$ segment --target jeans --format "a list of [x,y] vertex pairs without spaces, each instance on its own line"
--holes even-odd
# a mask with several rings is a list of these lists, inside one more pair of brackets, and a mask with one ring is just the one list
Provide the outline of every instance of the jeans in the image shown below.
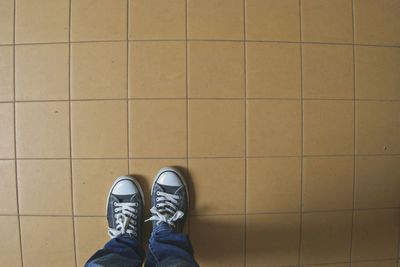
[[[153,229],[149,242],[149,249],[146,260],[145,267],[198,267],[193,255],[193,249],[187,235],[183,233],[179,233],[172,229],[166,224],[161,224]],[[144,250],[139,241],[128,236],[121,235],[112,239],[100,250],[95,253],[88,261],[85,265],[85,267],[141,267],[145,257]]]

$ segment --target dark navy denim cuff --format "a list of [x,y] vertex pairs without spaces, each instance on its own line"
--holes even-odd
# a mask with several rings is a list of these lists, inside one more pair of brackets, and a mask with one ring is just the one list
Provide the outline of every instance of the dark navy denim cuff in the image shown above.
[[170,232],[174,231],[173,227],[166,223],[162,222],[153,229],[153,233],[157,233],[166,231]]

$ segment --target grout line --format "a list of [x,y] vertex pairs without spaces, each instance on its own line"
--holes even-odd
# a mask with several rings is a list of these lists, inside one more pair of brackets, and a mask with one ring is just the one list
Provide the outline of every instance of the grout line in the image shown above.
[[353,105],[353,161],[353,182],[352,205],[352,213],[351,224],[350,243],[350,247],[349,260],[351,265],[353,257],[353,247],[354,229],[356,201],[356,154],[355,156],[356,150],[356,94],[356,74],[355,51],[355,24],[354,5],[354,1],[352,0],[352,17],[353,43],[352,49],[353,55],[353,100],[354,98]]
[[248,220],[247,222],[248,206],[248,162],[247,158],[248,154],[247,132],[247,45],[246,18],[247,20],[246,13],[247,9],[246,8],[247,4],[247,0],[243,0],[243,39],[244,37],[243,46],[243,54],[244,60],[243,64],[244,68],[244,85],[243,83],[244,89],[244,127],[244,154],[245,158],[244,163],[244,180],[245,178],[244,189],[245,194],[244,203],[244,209],[245,213],[244,220],[244,267],[247,263],[247,228]]
[[[16,46],[33,45],[43,45],[60,44],[64,44],[73,43],[71,44],[80,43],[93,43],[116,42],[126,42],[124,41],[133,42],[180,42],[178,41],[185,42],[185,41],[192,42],[244,42],[242,41],[248,42],[271,43],[289,43],[294,44],[298,43],[309,44],[335,45],[347,45],[364,46],[377,47],[396,48],[400,48],[400,45],[382,44],[377,44],[355,43],[356,42],[350,43],[345,43],[323,42],[301,41],[302,42],[283,40],[259,40],[255,39],[251,40],[243,39],[244,40],[216,39],[191,39],[185,38],[187,39],[139,39],[117,40],[89,40],[73,41],[65,42],[65,41],[30,43],[15,43]],[[0,46],[10,46],[14,44],[4,43],[6,44],[0,44]]]
[[[302,267],[309,267],[316,266],[314,267],[321,266],[329,266],[333,264],[343,264],[362,263],[373,263],[391,261],[396,261],[399,259],[395,258],[386,258],[384,259],[363,260],[357,260],[352,262],[350,261],[331,262],[327,263],[311,264],[299,265]],[[285,267],[292,267],[292,266],[282,266]],[[296,267],[294,265],[293,267]]]
[[[188,0],[186,0],[185,3],[185,93],[186,115],[186,164],[187,176],[189,176],[189,122],[189,87],[188,66],[188,33]],[[188,216],[186,224],[188,234],[190,234],[190,216]],[[194,189],[188,189],[191,190],[194,192]],[[192,182],[191,180],[191,184],[193,184]]]
[[14,0],[13,5],[13,62],[13,78],[12,76],[13,82],[13,106],[14,138],[14,166],[15,170],[16,198],[17,217],[19,236],[20,254],[21,266],[23,267],[24,265],[22,239],[21,222],[19,206],[20,206],[19,201],[18,175],[17,160],[17,147],[16,142],[17,144],[16,125],[16,101],[15,103],[16,95],[16,85],[15,87],[16,81],[16,44],[15,46],[16,38],[16,0]]
[[[67,214],[69,215],[63,214],[35,214],[23,213],[25,214],[20,214],[20,217],[42,217],[61,218],[69,218],[74,219],[80,217],[88,217],[98,218],[96,217],[102,218],[107,216],[105,215],[85,215]],[[16,216],[15,214],[0,214],[0,217],[9,217]]]
[[0,101],[0,103],[30,103],[53,102],[66,102],[68,101],[73,102],[106,101],[124,101],[127,99],[133,101],[148,101],[161,100],[165,101],[176,100],[218,100],[222,101],[227,100],[251,100],[286,101],[299,101],[303,100],[308,101],[344,101],[367,102],[400,102],[400,99],[358,99],[350,98],[352,99],[326,98],[267,98],[263,97],[257,98],[248,97],[232,98],[226,98],[228,97],[220,98],[210,98],[188,97],[180,97],[158,98],[143,98],[130,97],[126,98],[109,98],[105,99],[101,98],[97,99],[45,99],[27,100],[5,101]]
[[69,124],[69,149],[70,155],[69,159],[70,167],[70,173],[71,195],[72,220],[73,241],[74,245],[74,254],[75,266],[77,267],[78,265],[76,241],[76,236],[75,219],[73,215],[75,214],[74,200],[73,179],[72,153],[72,114],[71,109],[72,105],[71,100],[71,47],[71,26],[72,4],[72,0],[69,0],[69,18],[68,41],[68,56],[69,54],[68,63],[68,90]]
[[[186,159],[186,158],[194,160],[199,159],[207,159],[211,160],[216,159],[214,160],[221,159],[253,159],[284,158],[302,158],[300,157],[309,158],[316,158],[321,157],[325,158],[348,157],[396,157],[400,156],[400,154],[340,154],[335,155],[283,155],[259,156],[201,156],[185,157],[187,156],[179,157],[129,157],[128,160],[147,160],[170,159]],[[105,157],[100,158],[96,157],[82,158],[76,157],[72,157],[71,160],[125,160],[127,157],[117,157],[113,158]],[[13,159],[20,160],[68,160],[71,158],[20,158],[0,158],[0,160],[15,160]]]
[[125,0],[127,1],[126,6],[127,9],[126,14],[126,18],[127,22],[126,27],[126,103],[126,107],[127,125],[126,123],[127,129],[127,154],[128,172],[129,176],[131,173],[129,156],[130,158],[130,124],[129,120],[130,122],[129,110],[130,112],[129,105],[129,21],[129,16],[130,0]]
[[189,95],[188,90],[189,85],[188,74],[188,26],[188,19],[187,21],[188,13],[187,15],[188,9],[188,1],[186,0],[185,3],[185,91],[186,111],[186,157],[187,169],[189,166],[189,100],[188,102]]
[[398,45],[383,44],[379,45],[381,44],[368,44],[358,43],[354,43],[354,46],[362,46],[373,47],[390,48],[400,48],[400,46]]
[[[300,222],[299,229],[298,260],[297,264],[301,265],[302,259],[301,254],[302,254],[303,222],[303,178],[304,172],[303,168],[304,162],[304,106],[303,73],[303,44],[304,43],[300,42],[299,48],[300,50],[300,79],[301,101],[301,147],[300,170],[300,211],[299,218]],[[302,0],[299,0],[299,34],[300,40],[303,41],[302,26]]]
[[127,41],[132,42],[186,42],[186,39],[130,39]]
[[[195,214],[190,215],[192,216],[241,216],[245,215],[249,216],[270,215],[283,215],[294,214],[292,215],[299,214],[297,215],[304,214],[311,214],[332,213],[340,213],[352,211],[354,209],[337,209],[335,210],[312,210],[306,211],[308,210],[288,211],[264,212],[254,212],[245,214],[245,213],[221,213],[212,214],[214,213],[206,214],[200,214],[202,213]],[[384,208],[360,208],[355,210],[360,211],[367,211],[388,210],[398,210],[400,213],[400,208],[398,207],[388,207]]]
[[[272,215],[286,215],[290,214],[294,215],[307,214],[311,214],[334,213],[339,213],[353,211],[353,209],[348,209],[326,210],[299,211],[281,211],[271,212],[245,213],[212,213],[206,214],[198,213],[188,215],[194,217],[209,217],[230,216],[249,216]],[[23,214],[19,214],[19,216],[24,217],[30,217],[28,216],[35,217],[106,217],[106,215],[74,214],[67,214],[69,215],[63,214],[59,215],[55,214],[33,214],[25,213]],[[379,208],[359,208],[355,211],[383,211],[381,210],[390,211],[400,211],[400,207],[383,207]],[[0,217],[4,217],[8,216],[13,217],[18,216],[15,214],[0,214]]]

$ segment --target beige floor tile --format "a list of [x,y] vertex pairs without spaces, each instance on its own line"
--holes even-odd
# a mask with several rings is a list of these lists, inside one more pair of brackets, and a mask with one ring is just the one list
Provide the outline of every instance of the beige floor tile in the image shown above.
[[14,108],[12,103],[0,103],[0,138],[1,142],[0,143],[0,158],[4,159],[13,158],[15,157],[14,138]]
[[299,155],[301,151],[301,105],[300,101],[294,100],[248,100],[247,105],[247,134],[248,156],[280,156]]
[[33,102],[29,103],[16,103],[16,141],[17,157],[22,158],[64,158],[70,156],[69,127],[69,111],[68,102]]
[[303,96],[306,98],[342,99],[350,99],[354,98],[354,89],[353,52],[353,47],[350,45],[333,45],[311,44],[303,44]]
[[300,210],[301,186],[301,163],[300,158],[252,158],[248,159],[247,168],[247,213],[280,212],[297,212]]
[[246,252],[246,266],[256,267],[261,266],[280,266],[297,265],[298,261],[300,228],[300,216],[297,214],[267,214],[263,215],[247,215]]
[[319,101],[315,100],[304,101],[304,155],[333,155],[354,154],[354,105],[352,101],[347,101],[323,100]]
[[127,36],[127,0],[99,0],[95,1],[89,0],[72,0],[71,5],[71,41],[93,41],[116,40],[126,40]]
[[398,254],[399,221],[399,210],[395,209],[389,209],[387,210],[363,210],[355,212],[353,231],[352,260],[369,260],[395,258]]
[[127,157],[127,104],[125,100],[117,101],[84,101],[72,102],[71,109],[72,156],[80,158],[101,157],[114,158],[123,157]]
[[129,88],[129,97],[138,98],[173,98],[175,97],[186,98],[186,46],[185,42],[153,42],[130,42],[129,47],[129,74],[128,78]]
[[221,157],[228,156],[244,156],[245,141],[244,138],[244,119],[245,114],[243,101],[239,100],[189,100],[189,127],[188,131],[189,143],[189,156],[194,157],[198,157],[217,156]]
[[[14,92],[13,69],[13,47],[11,46],[1,46],[0,49],[0,89],[1,87],[0,94],[0,101],[12,101],[14,97]],[[1,21],[0,24],[1,26]]]
[[[151,188],[155,177],[161,168],[169,166],[177,168],[182,173],[190,191],[193,184],[191,178],[187,174],[187,160],[182,158],[183,159],[136,159],[130,160],[129,165],[129,173],[135,177],[139,182],[141,186],[144,193],[145,199],[144,198],[145,206],[144,211],[145,217],[149,217],[150,213],[149,211],[151,207]],[[189,206],[192,206],[192,201],[190,200]],[[189,199],[192,199],[193,196],[189,195]]]
[[108,228],[107,221],[106,217],[75,217],[75,240],[77,259],[77,266],[83,266],[90,257],[98,250],[104,247],[105,243],[109,240],[107,233]]
[[0,216],[0,233],[2,237],[0,243],[0,251],[1,249],[0,258],[1,263],[5,266],[20,267],[22,266],[21,257],[20,240],[19,236],[18,217],[14,216]]
[[24,266],[41,266],[45,267],[50,266],[70,267],[75,265],[74,247],[72,217],[37,217],[25,216],[21,218],[21,234],[23,258]]
[[92,99],[123,98],[127,96],[127,79],[126,74],[127,62],[126,43],[122,42],[106,42],[102,43],[73,43],[71,46],[71,99]]
[[355,204],[356,208],[373,208],[396,207],[400,207],[400,181],[399,177],[400,171],[400,156],[371,156],[367,157],[356,157]]
[[356,154],[396,154],[400,153],[400,130],[398,117],[400,113],[400,102],[367,101],[356,102]]
[[301,66],[300,61],[301,57],[300,52],[300,48],[298,44],[280,43],[255,43],[247,43],[246,77],[247,87],[247,96],[253,98],[301,98]]
[[235,42],[189,42],[188,47],[188,93],[190,98],[217,98],[222,97],[237,98],[244,97],[244,50],[243,43]]
[[136,157],[183,157],[187,155],[186,110],[186,102],[183,100],[135,100],[129,102],[130,118],[130,155]]
[[204,215],[229,214],[243,214],[245,210],[245,159],[220,159],[189,159],[189,172],[193,186],[191,188],[191,210],[193,214]]
[[384,47],[380,47],[356,46],[355,63],[356,77],[356,97],[360,99],[379,99],[400,100],[400,92],[399,88],[400,84],[400,77],[399,73],[400,65],[400,48]]
[[13,42],[13,38],[14,32],[13,34],[14,26],[13,27],[14,19],[14,0],[4,0],[0,2],[0,44],[12,44]]
[[69,51],[68,44],[45,44],[41,45],[25,45],[17,46],[15,52],[15,88],[16,100],[67,100],[69,96]]
[[400,45],[400,35],[398,34],[400,26],[400,20],[398,19],[400,15],[400,0],[383,0],[379,1],[369,0],[355,0],[354,3],[355,25],[355,39],[356,43],[390,45]]
[[128,160],[83,159],[85,160],[72,160],[72,167],[73,189],[74,213],[75,215],[96,216],[105,216],[107,197],[111,186],[117,177],[128,174]]
[[353,23],[352,4],[352,0],[336,0],[332,1],[308,0],[301,1],[302,9],[302,37],[303,41],[316,42],[347,43],[353,43]]
[[299,41],[300,37],[299,0],[287,0],[283,1],[279,0],[246,0],[246,38],[249,40],[285,41]]
[[377,261],[359,262],[354,262],[352,263],[352,267],[375,267],[379,266],[380,267],[397,267],[397,261],[393,260],[385,261],[385,260],[383,261]]
[[129,39],[140,40],[184,40],[186,37],[186,4],[185,0],[168,1],[150,0],[137,0],[133,1],[129,1]]
[[70,160],[17,160],[18,186],[19,208],[20,214],[35,215],[72,215],[71,198],[71,185]]
[[244,242],[245,236],[244,229],[244,216],[236,215],[226,216],[198,216],[190,217],[190,236],[195,252],[195,257],[200,266],[215,267],[228,267],[244,266]]
[[236,40],[241,40],[245,37],[243,35],[244,31],[243,5],[243,0],[230,0],[232,1],[216,0],[203,1],[201,0],[189,0],[187,3],[188,36],[189,39]]
[[17,196],[16,192],[17,190],[16,185],[15,162],[14,160],[0,160],[0,186],[1,190],[0,199],[0,214],[7,214],[7,215],[11,214],[16,215],[17,213]]
[[15,26],[16,43],[38,43],[61,42],[67,42],[69,37],[69,0],[56,0],[49,2],[46,0],[23,0],[16,3]]
[[349,261],[350,257],[351,236],[352,226],[352,211],[340,211],[342,212],[311,213],[303,214],[302,219],[302,233],[301,256],[301,264],[307,264],[341,262]]
[[303,210],[308,211],[329,210],[352,209],[353,205],[353,189],[354,161],[352,157],[305,157],[303,161]]

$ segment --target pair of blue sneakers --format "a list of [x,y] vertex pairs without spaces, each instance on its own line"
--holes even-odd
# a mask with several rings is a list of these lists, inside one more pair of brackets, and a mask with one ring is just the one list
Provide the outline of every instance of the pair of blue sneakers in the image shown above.
[[[132,176],[120,176],[113,184],[108,195],[107,207],[108,235],[112,238],[122,235],[127,235],[140,241],[142,240],[142,232],[144,201],[143,191],[138,181]],[[152,187],[151,194],[151,217],[145,221],[152,221],[153,229],[160,224],[167,224],[178,232],[182,232],[186,212],[188,208],[188,190],[184,179],[179,171],[171,167],[165,167],[160,170],[155,177]]]

